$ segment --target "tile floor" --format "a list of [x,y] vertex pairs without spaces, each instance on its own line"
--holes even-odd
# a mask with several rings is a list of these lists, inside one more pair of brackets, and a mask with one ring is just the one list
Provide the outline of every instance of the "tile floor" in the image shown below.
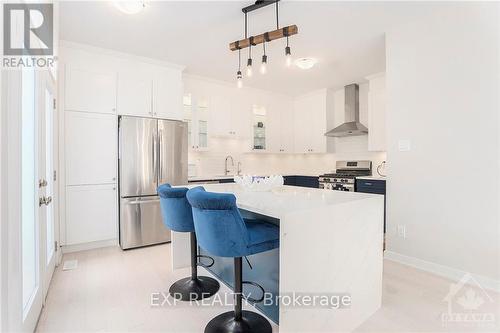
[[[45,306],[38,323],[37,332],[123,332],[127,331],[144,332],[202,332],[205,325],[214,316],[232,308],[197,306],[184,303],[175,306],[151,307],[151,294],[157,292],[165,292],[173,281],[189,275],[189,270],[171,271],[170,245],[162,245],[134,250],[123,251],[116,247],[81,252],[65,255],[65,260],[78,259],[78,266],[76,270],[62,271],[62,265],[58,267],[54,275]],[[444,327],[441,315],[448,310],[448,305],[443,300],[450,288],[450,281],[394,262],[384,261],[383,307],[355,331],[360,332],[500,332],[500,295],[492,292],[485,294],[475,287],[476,297],[484,302],[479,306],[480,313],[492,313],[495,322],[481,325],[477,323],[454,323]],[[230,292],[224,285],[220,290],[221,295]],[[453,304],[454,311],[460,312],[460,305]],[[274,325],[273,330],[278,333],[278,328]]]

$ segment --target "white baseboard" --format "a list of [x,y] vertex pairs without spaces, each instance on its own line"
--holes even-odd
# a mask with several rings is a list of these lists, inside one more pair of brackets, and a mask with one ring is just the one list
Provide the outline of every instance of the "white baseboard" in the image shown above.
[[406,265],[425,271],[456,281],[460,281],[466,274],[469,274],[485,289],[491,290],[500,293],[500,281],[487,277],[464,271],[447,266],[442,265],[416,258],[389,251],[384,251],[384,259],[386,259]]
[[69,253],[89,250],[106,247],[117,246],[118,244],[118,240],[116,239],[109,239],[111,240],[98,241],[86,243],[70,245],[65,245],[61,246],[63,254]]

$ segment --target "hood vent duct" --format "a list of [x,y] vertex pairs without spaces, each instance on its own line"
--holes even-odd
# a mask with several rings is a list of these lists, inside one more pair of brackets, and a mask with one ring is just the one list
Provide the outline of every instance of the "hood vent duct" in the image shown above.
[[364,125],[360,123],[359,118],[359,88],[358,84],[353,84],[345,86],[345,119],[344,123],[325,133],[325,136],[332,137],[342,137],[351,136],[364,135],[368,134],[368,129]]

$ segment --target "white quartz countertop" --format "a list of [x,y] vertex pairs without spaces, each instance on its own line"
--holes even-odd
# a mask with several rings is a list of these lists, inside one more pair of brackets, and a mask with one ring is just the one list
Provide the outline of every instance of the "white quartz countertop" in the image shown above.
[[[196,176],[188,177],[188,181],[194,181],[213,180],[228,179],[232,179],[237,175],[218,175],[212,176],[208,175],[206,176]],[[301,173],[289,173],[285,174],[280,174],[283,176],[298,176],[315,177],[319,177],[319,174]],[[253,176],[265,177],[270,175],[271,174],[264,175],[254,174],[250,174]]]
[[236,196],[238,208],[277,218],[282,218],[287,215],[300,211],[313,210],[338,205],[349,202],[370,199],[379,196],[371,194],[352,192],[337,191],[291,186],[283,186],[269,192],[256,192],[243,190],[238,184],[232,183],[227,184],[194,184],[187,187],[203,186],[206,191],[222,193],[231,193]]

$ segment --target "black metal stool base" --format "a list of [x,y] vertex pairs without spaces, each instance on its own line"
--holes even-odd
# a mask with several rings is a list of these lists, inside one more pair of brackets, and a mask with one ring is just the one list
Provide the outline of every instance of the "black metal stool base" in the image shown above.
[[257,313],[249,311],[242,311],[242,319],[238,321],[235,320],[235,311],[231,311],[222,314],[212,319],[207,325],[204,331],[206,333],[271,333],[272,329],[271,325],[267,319],[261,315]]
[[172,284],[169,290],[170,295],[179,300],[186,301],[194,301],[199,300],[213,296],[218,291],[220,286],[217,280],[209,277],[203,276],[199,276],[193,280],[191,277],[179,280]]

